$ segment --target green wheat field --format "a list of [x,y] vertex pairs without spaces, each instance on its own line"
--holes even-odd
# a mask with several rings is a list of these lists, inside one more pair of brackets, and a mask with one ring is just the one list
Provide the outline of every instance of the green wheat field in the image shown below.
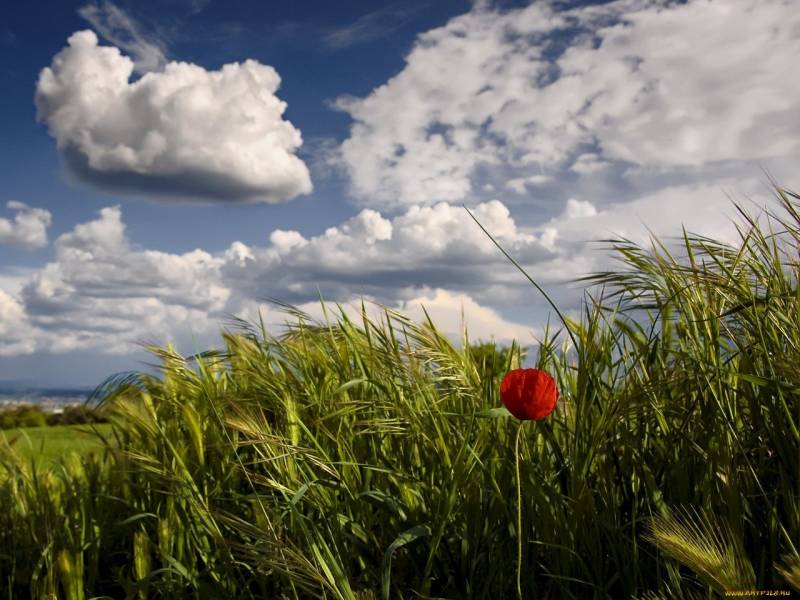
[[7,430],[0,430],[0,447],[13,446],[18,455],[25,460],[35,462],[35,466],[40,469],[50,466],[61,457],[70,452],[75,452],[82,454],[103,450],[105,446],[103,442],[103,436],[107,436],[111,431],[110,426],[105,424],[95,425],[64,425],[45,427],[18,428]]
[[[781,210],[759,220],[740,207],[739,245],[683,234],[679,247],[656,240],[647,248],[623,239],[606,241],[620,262],[617,270],[588,277],[580,319],[552,320],[539,345],[535,366],[556,378],[560,395],[556,411],[544,421],[517,421],[503,409],[497,391],[504,373],[521,365],[523,350],[465,343],[460,351],[430,322],[416,323],[386,308],[383,319],[352,320],[329,305],[326,322],[315,322],[292,306],[281,305],[294,323],[280,338],[269,337],[260,324],[238,322],[223,333],[224,347],[189,358],[169,348],[150,348],[161,365],[160,375],[137,374],[111,378],[98,388],[100,410],[111,423],[101,426],[7,431],[0,438],[0,597],[14,599],[165,598],[228,599],[565,598],[713,598],[750,590],[771,590],[787,596],[800,590],[800,196],[776,187]],[[518,456],[514,440],[521,427]]]

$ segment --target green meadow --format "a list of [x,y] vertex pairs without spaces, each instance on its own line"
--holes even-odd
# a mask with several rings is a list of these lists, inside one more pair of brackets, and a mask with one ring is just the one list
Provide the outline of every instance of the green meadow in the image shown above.
[[31,460],[40,468],[49,466],[67,453],[74,452],[82,455],[93,451],[103,451],[104,446],[102,437],[111,433],[110,425],[103,424],[93,425],[59,425],[46,427],[31,427],[0,430],[0,446],[8,446],[13,447],[18,455],[25,460]]
[[320,323],[291,306],[281,305],[294,324],[280,337],[269,336],[260,323],[238,322],[223,333],[223,347],[187,358],[168,348],[151,348],[161,372],[113,377],[103,384],[100,409],[109,421],[96,437],[56,428],[3,433],[0,447],[0,598],[97,598],[326,598],[330,599],[469,598],[714,598],[755,589],[800,594],[800,196],[776,188],[781,210],[760,221],[741,208],[739,243],[733,245],[683,232],[677,247],[655,239],[649,248],[621,239],[606,242],[619,260],[618,269],[588,277],[580,317],[568,318],[556,309],[535,353],[535,366],[553,375],[561,395],[555,412],[542,421],[517,421],[503,409],[497,391],[504,373],[522,364],[524,350],[469,343],[456,348],[430,320],[418,324],[387,308],[381,318],[353,319],[330,305]]

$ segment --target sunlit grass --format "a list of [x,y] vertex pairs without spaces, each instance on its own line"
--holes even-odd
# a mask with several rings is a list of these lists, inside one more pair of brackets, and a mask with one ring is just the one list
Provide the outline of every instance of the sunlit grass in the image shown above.
[[63,457],[66,453],[73,452],[80,454],[95,451],[103,451],[104,445],[101,437],[109,434],[111,430],[110,424],[96,424],[94,425],[63,425],[44,427],[30,427],[5,430],[0,430],[0,446],[7,444],[13,446],[23,459],[32,459],[40,466],[46,466]]

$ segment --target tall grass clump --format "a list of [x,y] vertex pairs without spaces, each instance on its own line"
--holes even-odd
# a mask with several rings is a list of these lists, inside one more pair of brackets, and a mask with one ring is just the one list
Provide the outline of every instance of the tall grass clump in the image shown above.
[[608,241],[623,266],[591,276],[580,319],[565,318],[541,338],[534,366],[553,374],[561,393],[557,411],[542,422],[518,422],[501,407],[497,389],[505,372],[522,365],[524,350],[471,344],[465,329],[460,350],[428,318],[419,324],[385,307],[380,318],[351,318],[342,310],[320,322],[289,305],[279,305],[294,321],[280,337],[268,335],[262,323],[237,322],[223,334],[223,348],[186,358],[171,348],[151,348],[160,363],[159,375],[135,374],[110,379],[97,393],[112,428],[101,453],[68,457],[47,471],[25,462],[10,444],[2,450],[0,485],[0,596],[19,598],[372,598],[692,598],[744,589],[800,589],[800,521],[800,326],[798,278],[800,220],[793,193],[777,190],[783,212],[762,222],[743,213],[739,244],[733,245],[685,233],[677,250],[655,239],[649,250],[622,239]]

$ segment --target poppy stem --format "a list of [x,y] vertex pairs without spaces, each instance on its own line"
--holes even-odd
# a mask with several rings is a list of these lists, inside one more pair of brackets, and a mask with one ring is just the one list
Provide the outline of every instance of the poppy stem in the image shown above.
[[518,600],[522,600],[521,581],[522,555],[522,508],[521,485],[519,450],[521,434],[524,422],[521,421],[517,430],[515,446],[515,458],[517,497],[517,570],[516,578],[517,596]]
[[509,255],[506,251],[484,227],[466,206],[462,204],[462,206],[476,223],[498,248],[512,263],[536,288],[544,297],[557,314],[563,324],[576,352],[578,351],[578,346],[577,341],[565,317],[550,297],[544,290],[518,263],[514,258]]

